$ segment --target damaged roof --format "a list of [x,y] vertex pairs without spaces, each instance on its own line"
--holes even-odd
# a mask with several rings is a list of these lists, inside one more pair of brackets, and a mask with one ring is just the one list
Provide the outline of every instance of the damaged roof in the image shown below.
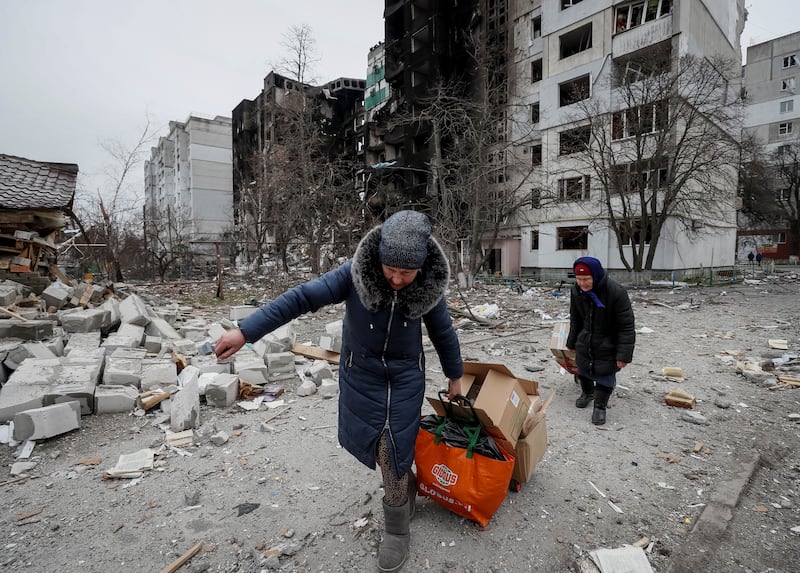
[[78,164],[53,163],[36,161],[10,155],[0,154],[0,209],[59,209],[71,207],[76,188],[78,169]]

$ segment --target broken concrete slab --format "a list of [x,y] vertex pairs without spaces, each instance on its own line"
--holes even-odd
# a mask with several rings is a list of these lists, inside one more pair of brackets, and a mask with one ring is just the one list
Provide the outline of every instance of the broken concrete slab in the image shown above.
[[176,340],[183,338],[168,321],[163,318],[157,317],[153,317],[145,328],[145,334],[152,336],[157,336],[163,339]]
[[95,414],[131,412],[135,407],[139,392],[135,387],[126,385],[116,386],[98,385],[95,390]]
[[6,284],[0,284],[0,305],[7,307],[12,305],[18,300],[19,294],[17,290],[14,286]]
[[101,341],[101,332],[98,330],[93,332],[80,333],[76,332],[69,335],[67,343],[64,348],[64,355],[68,356],[71,352],[76,351],[80,352],[82,350],[99,348]]
[[138,346],[142,345],[145,335],[145,327],[127,323],[122,323],[116,333],[119,336],[123,336],[132,338]]
[[64,307],[72,296],[72,290],[67,287],[56,284],[51,284],[42,292],[40,296],[44,301],[47,308],[55,308],[57,311]]
[[110,310],[98,307],[90,309],[72,309],[59,313],[60,322],[65,332],[70,333],[87,333],[93,331],[99,331],[111,322]]
[[29,358],[56,358],[57,356],[42,342],[30,342],[21,344],[8,352],[3,362],[9,369],[14,370],[18,369],[22,362]]
[[121,322],[142,326],[146,326],[151,320],[152,313],[148,311],[147,305],[144,302],[138,295],[131,294],[119,303],[119,309],[121,316]]
[[28,320],[24,322],[12,319],[4,319],[0,321],[0,338],[16,338],[26,340],[44,340],[53,336],[53,331],[54,323],[49,320]]
[[80,405],[74,401],[62,403],[23,411],[15,415],[13,419],[14,425],[13,438],[18,441],[46,439],[58,435],[80,428]]
[[192,366],[186,366],[178,377],[179,389],[170,399],[170,430],[177,432],[198,427],[200,423],[200,405],[198,379],[199,373],[198,369]]

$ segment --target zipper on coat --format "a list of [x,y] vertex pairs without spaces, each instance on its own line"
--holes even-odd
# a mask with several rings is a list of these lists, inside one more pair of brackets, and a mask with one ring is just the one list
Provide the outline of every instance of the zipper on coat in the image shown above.
[[386,354],[388,347],[395,306],[398,300],[397,291],[394,291],[392,299],[383,350],[381,358],[387,377],[386,415],[384,423],[384,429],[388,431],[388,436],[390,440],[394,441],[391,432],[389,423],[391,403],[391,379],[389,375],[389,369],[386,360]]

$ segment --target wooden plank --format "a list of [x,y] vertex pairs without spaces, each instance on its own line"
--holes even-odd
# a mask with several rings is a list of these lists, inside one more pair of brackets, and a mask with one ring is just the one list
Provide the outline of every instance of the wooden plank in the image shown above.
[[196,544],[179,558],[168,566],[161,570],[161,573],[173,573],[191,559],[195,554],[199,552],[202,547],[202,542],[199,542]]
[[24,322],[27,322],[27,319],[24,317],[4,307],[0,306],[0,313],[2,313]]
[[293,353],[310,358],[326,360],[333,364],[339,364],[340,355],[338,353],[317,347],[306,345],[297,344],[290,349]]
[[[62,282],[66,285],[72,287],[74,285],[70,279],[60,270],[56,264],[48,264],[48,268],[51,273]],[[92,289],[89,289],[90,294]]]

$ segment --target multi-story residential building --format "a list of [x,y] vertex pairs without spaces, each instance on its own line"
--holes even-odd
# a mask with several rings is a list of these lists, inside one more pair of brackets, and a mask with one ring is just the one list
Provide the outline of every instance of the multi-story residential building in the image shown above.
[[[797,192],[798,184],[787,181],[780,176],[781,167],[800,161],[800,98],[797,93],[800,88],[800,31],[747,47],[746,64],[743,68],[746,92],[746,103],[744,124],[745,130],[761,148],[761,155],[771,165],[769,181],[770,189],[775,195],[775,200],[785,204],[787,213],[798,213]],[[751,252],[761,252],[765,258],[786,259],[800,253],[792,252],[794,239],[789,221],[778,215],[758,224],[744,216],[740,218],[740,232],[737,250],[741,260]],[[791,170],[797,172],[796,166]]]
[[[646,149],[646,139],[659,130],[673,130],[676,136],[682,133],[674,99],[688,99],[686,88],[678,98],[632,107],[625,95],[636,94],[635,89],[621,90],[619,85],[655,85],[642,80],[687,64],[691,55],[702,61],[716,58],[735,63],[741,61],[739,45],[745,14],[742,0],[637,0],[629,1],[593,0],[513,0],[514,62],[512,95],[538,127],[538,137],[520,142],[536,169],[530,176],[531,206],[516,222],[519,226],[520,268],[504,268],[503,273],[532,272],[561,277],[578,255],[596,256],[611,269],[623,269],[631,259],[631,245],[622,242],[609,217],[618,195],[639,191],[635,187],[614,189],[615,181],[603,181],[604,173],[633,170],[632,166],[647,161],[650,167],[636,169],[636,178],[648,185],[659,185],[678,169],[673,158],[631,157],[622,146],[643,140],[638,149]],[[652,208],[650,215],[666,214],[651,267],[653,271],[675,271],[689,275],[703,268],[733,265],[735,253],[735,217],[736,165],[728,166],[728,180],[711,194],[706,181],[690,179],[684,184],[687,193],[697,196],[707,193],[709,207],[714,202],[718,208],[706,210],[698,203],[692,212],[674,216],[661,204]],[[730,150],[735,149],[736,126],[733,122],[714,126],[697,126],[711,140],[730,139]],[[714,94],[735,116],[736,76],[721,77],[719,93]],[[585,150],[589,145],[608,149],[601,159],[612,159],[612,164],[599,166],[597,154],[587,161]],[[687,111],[701,107],[698,101],[681,102]],[[631,230],[622,240],[634,238],[640,231]],[[645,69],[649,62],[663,68]],[[638,129],[628,131],[634,120]],[[686,82],[699,84],[697,77]],[[642,241],[646,249],[649,237]]]
[[[730,70],[740,69],[740,39],[745,17],[743,0],[484,0],[434,4],[417,0],[386,1],[386,77],[393,89],[389,110],[403,106],[413,114],[439,84],[448,79],[462,79],[462,85],[475,89],[475,60],[469,57],[464,39],[469,35],[478,36],[498,54],[505,48],[506,59],[496,57],[490,64],[491,81],[505,81],[507,100],[500,94],[497,104],[506,107],[508,122],[498,140],[513,145],[503,156],[510,168],[499,177],[487,178],[486,194],[493,194],[497,183],[530,195],[530,202],[514,217],[502,217],[499,234],[484,244],[493,250],[488,269],[505,275],[528,274],[563,277],[577,256],[590,255],[600,258],[611,269],[637,268],[693,274],[703,268],[732,265],[735,257],[736,162],[720,155],[719,176],[713,178],[708,167],[686,176],[679,161],[662,151],[661,157],[646,156],[648,144],[639,145],[639,155],[633,159],[624,149],[641,140],[656,139],[642,129],[678,137],[686,126],[678,107],[694,122],[687,131],[696,138],[701,134],[732,156],[739,131],[735,121],[740,75],[717,66],[710,99],[692,102],[686,88],[704,82],[682,78],[669,99],[637,105],[625,100],[619,82],[630,85],[668,70],[678,70],[693,57],[707,67],[724,60],[731,63]],[[395,162],[395,181],[410,203],[423,203],[431,196],[431,125],[404,123],[385,132],[385,160]],[[642,188],[632,181],[645,181],[642,185],[680,188],[693,200],[671,209],[667,199],[658,198],[646,217],[621,223],[611,210],[627,203],[614,195],[630,195]],[[581,153],[590,142],[607,141],[608,155],[617,159],[601,170]],[[654,240],[645,224],[658,217],[658,238]],[[658,243],[647,260],[650,244]]]
[[158,145],[151,149],[151,157],[145,164],[145,228],[150,248],[155,250],[172,249],[179,245],[191,254],[214,254],[213,242],[223,240],[223,236],[233,228],[233,203],[231,169],[231,118],[216,115],[213,119],[190,115],[185,122],[170,121],[168,135],[159,138]]

